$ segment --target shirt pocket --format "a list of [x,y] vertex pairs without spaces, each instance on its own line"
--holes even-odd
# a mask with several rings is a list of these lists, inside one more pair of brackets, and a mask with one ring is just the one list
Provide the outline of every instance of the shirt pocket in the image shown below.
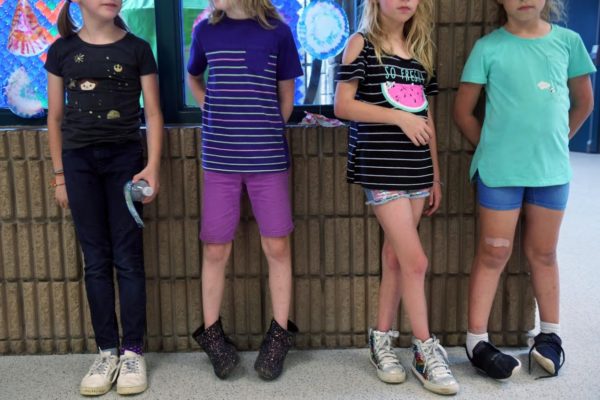
[[264,48],[248,48],[246,51],[246,68],[249,74],[256,74],[262,76],[276,78],[277,57],[274,52]]
[[551,93],[556,94],[564,93],[567,88],[567,82],[568,78],[567,74],[568,68],[568,60],[560,54],[551,53],[547,53],[545,57],[546,71],[546,75],[542,81],[538,82],[538,89],[543,90],[547,90]]

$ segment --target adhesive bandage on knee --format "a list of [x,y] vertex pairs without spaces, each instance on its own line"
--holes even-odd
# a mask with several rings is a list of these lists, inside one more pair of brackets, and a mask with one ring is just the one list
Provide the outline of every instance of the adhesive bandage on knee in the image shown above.
[[493,247],[510,247],[510,241],[506,239],[502,238],[492,238],[486,237],[485,239],[485,243]]

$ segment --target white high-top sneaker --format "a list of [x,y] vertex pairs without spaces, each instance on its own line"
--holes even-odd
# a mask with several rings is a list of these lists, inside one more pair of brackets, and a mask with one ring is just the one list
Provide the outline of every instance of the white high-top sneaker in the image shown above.
[[88,372],[83,378],[80,385],[80,394],[88,396],[95,396],[104,394],[110,390],[118,374],[118,369],[119,357],[113,355],[108,351],[104,352],[100,350],[98,355]]
[[439,344],[439,340],[434,336],[424,342],[414,337],[412,338],[414,356],[412,368],[413,372],[427,390],[439,394],[447,395],[456,394],[459,390],[459,386],[450,369],[447,354],[444,348]]
[[370,358],[372,363],[376,368],[377,374],[380,380],[387,383],[401,383],[405,381],[406,377],[405,371],[392,347],[392,342],[393,338],[397,338],[399,335],[398,331],[391,331],[383,332],[372,329],[369,329],[369,336]]
[[131,351],[126,350],[120,359],[120,367],[119,376],[117,382],[117,393],[122,395],[142,393],[147,389],[147,381],[146,364],[143,356]]

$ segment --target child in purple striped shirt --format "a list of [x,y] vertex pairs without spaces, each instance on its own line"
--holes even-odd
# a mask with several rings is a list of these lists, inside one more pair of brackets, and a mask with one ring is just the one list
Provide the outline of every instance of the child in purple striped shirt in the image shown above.
[[[208,355],[218,378],[225,379],[239,362],[236,348],[224,333],[219,316],[225,283],[225,269],[239,220],[242,189],[245,185],[260,230],[262,247],[269,265],[269,282],[274,316],[260,349],[255,368],[262,379],[271,380],[279,376],[297,326],[288,320],[292,286],[291,255],[289,236],[293,229],[288,183],[289,156],[284,131],[285,123],[293,111],[294,78],[303,75],[292,33],[269,0],[212,0],[212,14],[194,29],[188,72],[188,84],[196,100],[202,108],[202,164],[204,181],[200,240],[204,241],[202,267],[202,296],[204,324],[192,335]],[[209,77],[204,81],[204,73],[207,68]]]

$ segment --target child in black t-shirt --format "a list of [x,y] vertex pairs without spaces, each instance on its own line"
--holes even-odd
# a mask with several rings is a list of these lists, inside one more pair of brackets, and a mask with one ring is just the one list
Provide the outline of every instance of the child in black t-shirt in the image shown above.
[[[142,352],[146,318],[145,278],[142,245],[142,233],[129,213],[123,194],[123,187],[127,181],[147,180],[155,195],[145,198],[144,203],[150,203],[158,191],[160,159],[163,125],[159,102],[156,64],[148,43],[131,34],[119,14],[122,0],[107,2],[79,0],[78,4],[83,15],[83,27],[77,28],[69,16],[70,0],[64,5],[59,18],[60,37],[49,49],[45,67],[48,72],[48,136],[55,177],[54,182],[56,203],[65,208],[70,207],[77,235],[84,254],[86,291],[99,355],[81,382],[80,393],[86,395],[98,395],[108,392],[118,374],[117,391],[121,394],[142,393],[147,387],[146,368]],[[143,96],[147,126],[148,164],[143,167],[142,146],[140,138],[140,92]],[[113,264],[116,268],[119,286],[120,312],[123,337],[119,352],[119,332],[115,310],[115,290],[113,280]],[[136,203],[137,211],[141,213],[141,203]]]

